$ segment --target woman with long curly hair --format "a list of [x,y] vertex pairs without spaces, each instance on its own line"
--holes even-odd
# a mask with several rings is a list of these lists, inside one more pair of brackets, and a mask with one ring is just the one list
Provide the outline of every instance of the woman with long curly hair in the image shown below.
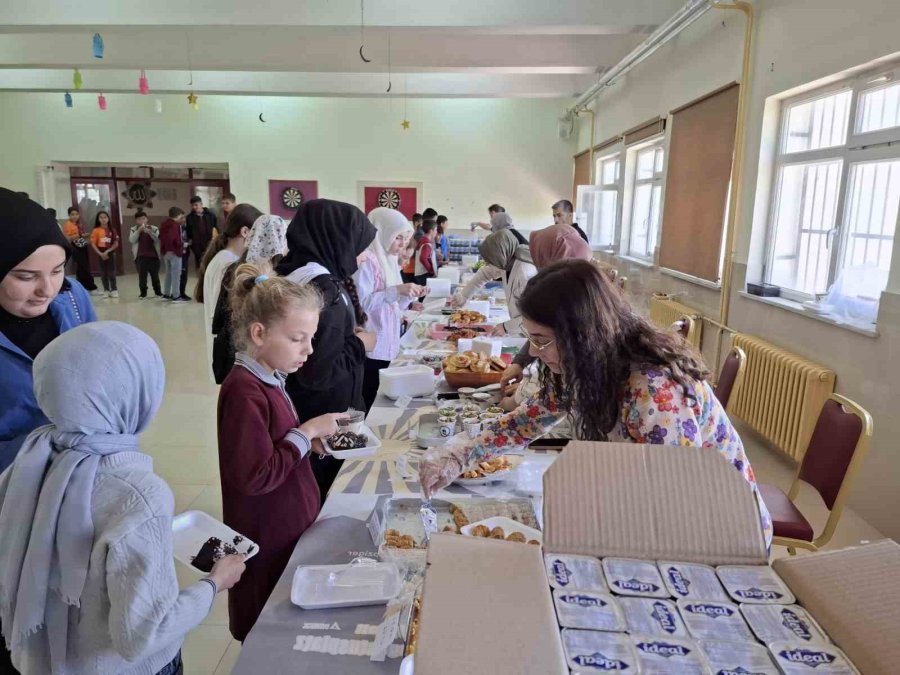
[[531,354],[540,360],[540,387],[538,392],[476,439],[459,438],[446,446],[438,458],[421,462],[420,479],[427,496],[442,488],[474,464],[540,437],[568,416],[572,422],[575,437],[582,440],[703,447],[718,451],[746,478],[756,494],[767,544],[771,544],[772,521],[756,488],[755,478],[741,441],[707,379],[709,372],[698,355],[679,337],[656,328],[632,311],[622,294],[597,266],[587,261],[565,261],[551,265],[530,280],[519,302]]

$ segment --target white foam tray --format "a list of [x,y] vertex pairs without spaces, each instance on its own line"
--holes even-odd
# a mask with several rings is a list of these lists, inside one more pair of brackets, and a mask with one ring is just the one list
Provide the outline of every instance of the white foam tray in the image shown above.
[[368,426],[364,424],[359,433],[366,435],[374,443],[365,447],[351,450],[334,450],[327,439],[324,443],[327,453],[337,459],[351,459],[365,457],[375,455],[382,445],[381,442]]
[[[227,543],[231,544],[235,536],[244,536],[222,523],[205,512],[193,510],[182,513],[174,517],[172,526],[173,534],[173,547],[174,557],[193,571],[199,574],[206,574],[192,565],[192,559],[210,537],[216,537]],[[259,550],[259,546],[251,540],[244,537],[243,541],[235,547],[249,559],[255,556]]]
[[[347,565],[322,565],[298,566],[293,577],[290,602],[304,609],[325,609],[385,604],[399,593],[402,583],[397,565],[387,562],[378,562],[371,565],[361,566],[354,569]],[[329,575],[333,573],[352,575],[364,570],[365,575],[370,575],[375,584],[336,586],[328,583]]]
[[477,478],[466,478],[458,477],[452,483],[458,485],[465,487],[474,487],[490,485],[516,479],[517,477],[517,470],[522,461],[522,457],[515,455],[508,455],[507,458],[511,465],[510,469],[500,471]]

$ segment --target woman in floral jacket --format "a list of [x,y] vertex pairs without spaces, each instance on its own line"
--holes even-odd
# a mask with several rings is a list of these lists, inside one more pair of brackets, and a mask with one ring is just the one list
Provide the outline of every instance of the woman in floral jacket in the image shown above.
[[473,464],[536,439],[570,416],[576,437],[584,440],[630,442],[645,444],[694,446],[716,450],[730,462],[752,486],[759,505],[762,526],[767,545],[771,545],[772,521],[757,489],[754,475],[741,441],[707,379],[709,374],[699,355],[673,334],[657,329],[635,313],[605,275],[591,262],[573,260],[555,263],[530,280],[520,300],[524,331],[529,338],[531,354],[541,360],[540,390],[476,439],[459,437],[444,448],[439,457],[421,462],[420,476],[424,492],[429,495],[448,484]]

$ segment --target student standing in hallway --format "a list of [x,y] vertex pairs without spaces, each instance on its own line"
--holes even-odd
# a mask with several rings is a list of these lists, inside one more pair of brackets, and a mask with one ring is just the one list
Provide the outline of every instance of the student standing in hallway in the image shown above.
[[198,272],[201,266],[202,257],[210,243],[218,234],[218,225],[216,215],[203,205],[202,198],[196,195],[190,198],[191,209],[186,218],[187,238]]
[[174,301],[180,301],[180,291],[181,271],[184,249],[182,235],[182,227],[185,215],[182,209],[172,206],[169,210],[169,218],[163,222],[160,228],[160,249],[165,267],[165,276],[163,292],[163,298]]
[[436,277],[437,267],[437,259],[436,254],[435,241],[437,234],[437,227],[434,222],[426,220],[423,224],[423,237],[420,239],[418,248],[415,258],[415,283],[421,286],[426,286],[427,279]]
[[84,231],[78,208],[73,206],[68,209],[68,219],[63,226],[63,231],[66,237],[72,245],[72,256],[75,266],[75,275],[78,282],[89,292],[93,295],[100,295],[101,291],[97,287],[90,269],[90,261],[88,251],[90,235]]
[[227,192],[221,197],[222,219],[223,226],[227,221],[237,204],[236,196],[232,192]]
[[135,223],[131,228],[129,237],[135,262],[139,276],[139,299],[147,299],[147,280],[149,275],[156,298],[162,297],[159,274],[160,268],[160,255],[159,228],[150,224],[146,213],[138,210],[135,214]]
[[100,210],[95,217],[94,228],[91,233],[91,246],[100,259],[102,285],[107,297],[118,298],[115,253],[120,247],[120,239],[119,234],[111,222],[108,212]]

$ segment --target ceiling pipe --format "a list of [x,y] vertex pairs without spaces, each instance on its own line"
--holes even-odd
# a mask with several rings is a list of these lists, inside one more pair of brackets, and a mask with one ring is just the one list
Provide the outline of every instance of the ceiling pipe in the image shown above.
[[575,114],[583,109],[606,88],[613,84],[635,66],[642,62],[710,9],[713,4],[708,0],[690,0],[671,17],[657,28],[648,38],[602,76],[599,80],[580,96],[566,112],[570,115]]

